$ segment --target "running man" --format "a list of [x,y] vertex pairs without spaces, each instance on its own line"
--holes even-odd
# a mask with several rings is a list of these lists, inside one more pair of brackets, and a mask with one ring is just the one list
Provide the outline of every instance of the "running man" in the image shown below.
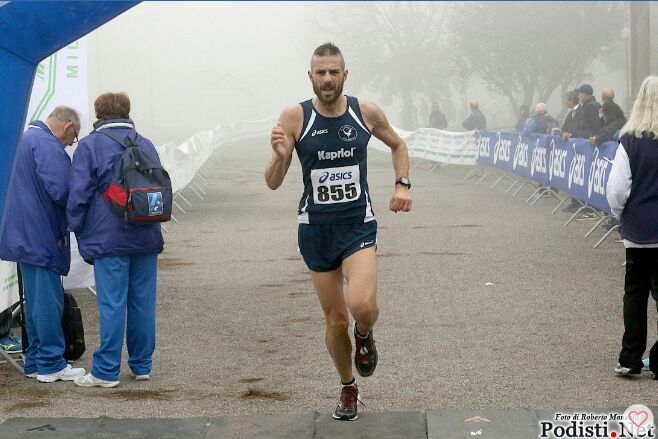
[[325,341],[342,383],[340,400],[333,417],[340,420],[357,420],[358,387],[352,369],[352,347],[348,331],[348,309],[354,319],[355,354],[354,361],[357,372],[364,377],[370,376],[376,368],[378,357],[372,329],[379,315],[376,299],[377,284],[376,245],[377,223],[372,209],[367,180],[367,144],[372,134],[391,148],[396,178],[391,182],[394,189],[389,208],[394,212],[410,212],[412,202],[409,188],[407,146],[392,128],[383,112],[377,105],[341,94],[348,72],[339,48],[328,42],[314,50],[308,75],[316,97],[300,104],[285,108],[271,134],[272,158],[265,171],[266,185],[274,191],[281,185],[291,163],[293,150],[296,149],[302,167],[304,188],[298,211],[298,240],[300,252],[309,269],[326,321]]

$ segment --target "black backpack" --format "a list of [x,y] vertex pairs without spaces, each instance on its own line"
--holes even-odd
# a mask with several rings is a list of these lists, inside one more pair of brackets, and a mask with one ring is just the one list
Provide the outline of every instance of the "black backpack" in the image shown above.
[[124,147],[125,149],[114,165],[114,173],[112,181],[102,196],[109,204],[112,210],[127,223],[138,225],[144,225],[159,222],[165,222],[171,219],[173,195],[172,191],[171,180],[167,172],[151,154],[143,148],[139,147],[141,138],[138,134],[134,139],[129,136],[124,139],[120,139],[106,132],[96,131],[109,137]]
[[62,326],[65,342],[65,347],[64,358],[68,361],[73,361],[81,357],[85,350],[84,331],[81,313],[76,301],[70,293],[64,292],[64,302],[62,317]]

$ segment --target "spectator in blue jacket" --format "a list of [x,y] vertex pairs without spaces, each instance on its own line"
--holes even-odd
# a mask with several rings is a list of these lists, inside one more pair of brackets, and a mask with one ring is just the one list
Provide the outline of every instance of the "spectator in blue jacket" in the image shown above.
[[25,375],[41,382],[71,381],[85,373],[83,368],[72,368],[64,359],[65,343],[61,322],[63,307],[63,289],[60,276],[68,273],[70,266],[70,250],[65,211],[69,189],[71,162],[65,147],[76,142],[80,126],[79,115],[73,108],[58,105],[44,122],[32,121],[23,136],[16,154],[13,175],[4,206],[4,221],[0,236],[0,259],[17,262],[22,275],[25,298],[25,324],[29,346],[26,351],[24,366]]
[[[620,230],[626,253],[626,266],[623,305],[624,332],[619,360],[614,370],[621,375],[639,375],[643,366],[642,357],[645,351],[647,342],[647,306],[650,292],[658,283],[658,179],[658,76],[649,76],[642,83],[628,121],[622,128],[619,143],[607,184],[606,196],[613,214],[620,219]],[[652,347],[649,354],[649,368],[653,373],[654,379],[658,379],[658,341]]]
[[546,103],[537,103],[534,110],[535,114],[531,118],[527,120],[523,129],[523,135],[527,136],[531,134],[551,134],[553,129],[558,127],[559,124],[557,120],[548,114],[548,109]]
[[149,380],[152,367],[152,355],[155,349],[157,256],[164,248],[160,224],[138,225],[128,224],[111,210],[103,195],[112,179],[114,166],[124,151],[124,146],[103,133],[109,132],[113,137],[138,139],[139,145],[157,158],[156,149],[148,139],[138,136],[130,116],[130,99],[125,93],[104,93],[97,98],[94,105],[97,119],[92,133],[81,140],[73,156],[70,193],[67,208],[69,227],[76,235],[80,252],[84,260],[94,265],[99,313],[100,344],[93,356],[93,365],[90,373],[75,380],[76,385],[84,387],[114,387],[118,385],[122,350],[125,330],[129,365],[134,379]]

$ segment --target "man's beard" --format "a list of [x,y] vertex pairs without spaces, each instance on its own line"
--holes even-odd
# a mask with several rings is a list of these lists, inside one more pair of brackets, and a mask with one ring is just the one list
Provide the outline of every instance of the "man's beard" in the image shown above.
[[322,93],[322,86],[319,87],[313,84],[313,89],[319,101],[326,105],[331,105],[335,103],[342,94],[343,88],[343,83],[341,82],[336,84],[332,95],[326,98]]

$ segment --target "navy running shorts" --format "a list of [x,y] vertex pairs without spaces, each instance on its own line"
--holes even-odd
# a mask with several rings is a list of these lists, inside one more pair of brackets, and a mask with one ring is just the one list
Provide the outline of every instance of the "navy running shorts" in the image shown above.
[[349,224],[332,223],[328,224],[299,224],[298,233],[298,245],[303,258],[308,268],[313,271],[320,272],[332,271],[340,266],[343,260],[360,250],[371,247],[376,246],[377,236],[377,224],[374,220],[365,223]]

